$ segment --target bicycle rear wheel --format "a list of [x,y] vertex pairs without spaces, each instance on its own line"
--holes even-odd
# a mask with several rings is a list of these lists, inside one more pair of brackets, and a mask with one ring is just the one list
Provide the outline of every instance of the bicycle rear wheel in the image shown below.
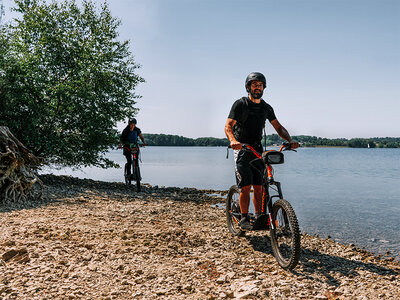
[[130,185],[131,183],[131,177],[132,176],[128,175],[128,165],[126,162],[124,170],[125,183],[126,185]]
[[281,267],[290,270],[296,266],[300,257],[300,232],[297,218],[293,209],[289,202],[283,199],[278,199],[273,205],[273,218],[275,221],[275,229],[270,228],[270,232],[271,242],[275,258]]
[[138,162],[135,162],[135,170],[136,180],[137,192],[140,192],[141,191],[141,187],[140,183],[141,179],[140,170]]
[[226,201],[226,211],[227,225],[228,229],[233,235],[238,236],[243,236],[245,232],[245,231],[241,230],[239,223],[241,216],[239,202],[240,189],[235,185],[233,185],[229,190],[228,195]]

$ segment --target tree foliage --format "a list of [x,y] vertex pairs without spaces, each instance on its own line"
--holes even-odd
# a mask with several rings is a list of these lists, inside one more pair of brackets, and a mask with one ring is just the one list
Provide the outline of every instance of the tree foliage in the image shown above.
[[45,157],[51,162],[71,166],[94,165],[105,167],[111,166],[112,162],[104,158],[104,154],[116,141],[116,124],[135,114],[137,110],[134,106],[138,97],[134,92],[135,87],[144,80],[135,73],[139,67],[129,49],[129,42],[118,40],[118,28],[121,22],[112,16],[107,3],[98,8],[89,0],[83,2],[82,7],[78,6],[74,0],[47,3],[40,0],[16,0],[15,10],[22,16],[9,24],[1,26],[0,38],[0,125],[8,126],[17,138],[37,156]]

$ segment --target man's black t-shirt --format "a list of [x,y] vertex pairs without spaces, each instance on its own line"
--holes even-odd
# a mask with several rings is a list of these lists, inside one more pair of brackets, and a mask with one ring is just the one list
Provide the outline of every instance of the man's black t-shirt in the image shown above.
[[237,121],[233,129],[234,136],[239,142],[248,144],[255,145],[260,143],[262,139],[262,131],[265,125],[266,120],[272,121],[276,119],[273,108],[263,100],[261,99],[260,103],[256,103],[252,102],[249,98],[244,97],[234,102],[228,117],[229,118]]

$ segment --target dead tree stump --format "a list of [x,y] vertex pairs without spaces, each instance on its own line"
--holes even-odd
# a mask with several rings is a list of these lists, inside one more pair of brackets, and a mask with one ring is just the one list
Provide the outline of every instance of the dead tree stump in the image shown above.
[[8,127],[0,126],[0,204],[15,203],[15,204],[40,198],[42,189],[42,184],[37,175],[38,168],[43,162],[42,160],[34,155],[9,131]]

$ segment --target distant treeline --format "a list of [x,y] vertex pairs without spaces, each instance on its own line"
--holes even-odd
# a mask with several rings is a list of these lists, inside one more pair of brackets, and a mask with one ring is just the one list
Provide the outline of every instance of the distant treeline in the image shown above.
[[[332,139],[324,138],[313,136],[299,135],[301,136],[293,136],[292,138],[297,141],[301,143],[301,146],[310,147],[322,146],[329,147],[340,147],[363,148],[400,148],[400,138],[389,137],[379,138],[381,137],[367,138],[356,138],[348,139],[342,138]],[[283,141],[277,134],[267,135],[267,145],[278,144],[282,143]]]
[[143,134],[144,137],[147,144],[151,146],[225,146],[230,145],[227,138],[220,139],[222,138],[205,137],[194,139],[181,136],[174,135],[156,134]]
[[[383,138],[358,138],[348,139],[342,138],[334,139],[322,138],[314,136],[299,135],[291,137],[305,147],[315,147],[319,146],[332,147],[373,148],[400,148],[400,138],[387,137]],[[203,137],[194,139],[176,135],[156,134],[143,134],[147,144],[151,146],[225,146],[229,145],[227,138],[223,138]],[[268,146],[277,144],[278,145],[285,141],[276,134],[266,135],[266,143]]]

